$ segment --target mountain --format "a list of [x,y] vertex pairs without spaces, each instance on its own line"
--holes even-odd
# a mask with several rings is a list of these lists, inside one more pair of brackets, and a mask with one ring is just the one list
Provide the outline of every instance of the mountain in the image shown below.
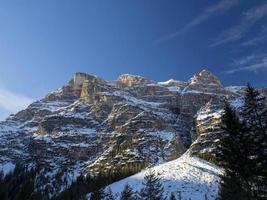
[[[40,191],[49,198],[60,193],[70,186],[80,175],[87,175],[96,176],[100,173],[114,173],[131,168],[132,171],[137,172],[149,165],[155,165],[167,162],[178,158],[187,151],[189,155],[201,157],[207,153],[212,153],[216,148],[216,140],[223,132],[220,128],[220,119],[225,99],[237,108],[242,102],[243,87],[224,87],[216,76],[204,69],[187,81],[177,81],[172,79],[165,82],[156,82],[140,76],[126,74],[120,76],[114,81],[106,81],[98,77],[82,73],[76,73],[72,79],[64,86],[50,93],[42,99],[33,103],[27,108],[11,116],[4,121],[0,123],[0,168],[5,174],[13,170],[15,165],[19,164],[38,171],[35,181],[36,190]],[[263,88],[263,93],[267,95],[267,89]]]

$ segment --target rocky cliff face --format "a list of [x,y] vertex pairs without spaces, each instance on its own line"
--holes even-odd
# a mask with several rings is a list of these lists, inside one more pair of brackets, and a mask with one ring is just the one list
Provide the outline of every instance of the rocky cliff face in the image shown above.
[[222,134],[218,127],[223,101],[228,100],[234,104],[238,104],[242,95],[242,88],[232,87],[224,88],[218,78],[206,70],[204,70],[186,82],[172,80],[158,83],[139,76],[127,75],[122,75],[115,81],[108,82],[97,77],[82,73],[76,73],[67,85],[49,94],[44,98],[31,104],[28,108],[19,112],[0,124],[0,167],[10,166],[20,163],[39,170],[36,180],[37,189],[45,193],[50,197],[61,192],[67,187],[81,174],[97,174],[101,171],[114,172],[128,166],[143,167],[150,163],[154,164],[163,162],[177,158],[189,148],[192,154],[212,150],[212,141],[216,139],[218,134]]

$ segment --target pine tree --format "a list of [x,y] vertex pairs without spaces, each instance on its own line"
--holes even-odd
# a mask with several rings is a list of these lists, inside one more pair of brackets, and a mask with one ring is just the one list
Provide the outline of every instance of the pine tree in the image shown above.
[[148,174],[145,175],[143,184],[144,186],[144,188],[142,188],[139,194],[139,198],[143,200],[164,200],[167,198],[164,198],[164,189],[160,181],[160,178],[156,176],[152,170],[150,169],[149,168]]
[[103,189],[101,188],[102,189],[95,190],[91,195],[90,200],[103,200],[105,197],[105,193]]
[[7,186],[4,180],[4,175],[1,171],[0,174],[0,199],[3,200],[8,200],[8,191]]
[[174,193],[172,192],[170,196],[169,200],[176,200]]
[[225,131],[225,133],[220,140],[219,145],[219,151],[217,155],[217,159],[220,166],[224,168],[224,173],[221,178],[221,188],[219,194],[219,198],[223,200],[246,200],[246,199],[250,200],[252,195],[251,194],[250,188],[248,185],[247,177],[249,177],[251,172],[251,163],[249,159],[249,142],[245,135],[246,129],[243,123],[239,119],[235,111],[231,108],[229,104],[226,104],[223,117],[222,118],[223,127],[222,127]]
[[242,185],[242,180],[240,180],[240,177],[239,177],[234,173],[229,170],[227,170],[221,178],[221,184],[219,194],[219,199],[222,200],[246,200],[250,199],[252,200],[248,195],[247,197],[246,192],[241,185]]
[[120,200],[133,200],[135,199],[134,194],[132,187],[128,184],[126,184],[122,192],[121,193]]
[[178,191],[178,200],[182,200],[182,198],[181,191]]
[[110,187],[109,187],[105,195],[105,196],[104,200],[115,200],[115,198]]
[[246,90],[245,94],[243,110],[242,109],[242,114],[246,121],[248,126],[251,130],[255,132],[258,131],[262,132],[266,132],[266,128],[267,126],[266,122],[267,115],[266,98],[262,95],[259,93],[260,92],[248,84]]
[[267,198],[267,153],[267,107],[266,98],[262,95],[255,89],[248,84],[245,95],[244,101],[244,105],[241,114],[245,121],[247,129],[246,135],[249,141],[250,141],[249,145],[250,149],[250,159],[253,164],[249,181],[250,186],[253,192],[253,197],[258,199],[263,198]]

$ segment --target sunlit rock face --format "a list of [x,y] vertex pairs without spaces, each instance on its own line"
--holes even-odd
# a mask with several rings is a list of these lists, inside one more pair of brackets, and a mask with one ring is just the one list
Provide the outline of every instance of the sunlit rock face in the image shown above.
[[186,88],[185,91],[200,92],[214,93],[218,93],[219,91],[223,93],[225,92],[223,87],[219,79],[214,75],[210,72],[206,70],[204,70],[199,73],[195,75],[190,79],[189,84]]
[[118,77],[117,84],[123,87],[129,87],[145,85],[147,84],[154,83],[154,82],[150,80],[140,76],[133,75],[127,74],[123,74]]
[[217,142],[224,132],[222,128],[221,129],[222,125],[221,121],[223,113],[224,102],[220,101],[214,102],[211,100],[199,110],[195,116],[194,124],[193,128],[194,127],[191,131],[191,136],[193,140],[193,142],[190,147],[190,153],[194,155],[200,155],[208,153],[210,155],[214,155],[216,152],[217,146]]
[[210,72],[204,70],[187,81],[177,81],[172,79],[165,82],[156,82],[143,77],[132,75],[121,75],[116,81],[106,81],[98,77],[82,73],[76,73],[68,84],[50,93],[42,99],[33,103],[27,108],[10,117],[5,121],[0,123],[0,165],[20,163],[38,169],[36,181],[36,189],[45,192],[50,197],[64,190],[81,174],[96,174],[100,171],[113,172],[126,166],[131,165],[157,164],[177,158],[190,147],[192,154],[212,149],[211,141],[216,139],[220,118],[217,114],[221,112],[223,101],[228,100],[237,104],[243,93],[243,87],[223,87],[218,78]]

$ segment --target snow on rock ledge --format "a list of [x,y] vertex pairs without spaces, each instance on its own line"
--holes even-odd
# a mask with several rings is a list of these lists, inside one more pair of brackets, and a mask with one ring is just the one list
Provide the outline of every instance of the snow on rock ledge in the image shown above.
[[5,163],[1,165],[0,166],[0,172],[2,172],[4,176],[14,171],[15,167],[15,166],[12,162],[8,162],[6,163]]
[[154,82],[150,80],[140,76],[128,74],[124,74],[119,76],[117,82],[123,86],[130,87],[137,85],[141,85],[145,84],[154,83]]
[[[180,192],[181,192],[182,199],[186,200],[190,199],[199,200],[204,200],[206,196],[210,200],[216,199],[218,191],[219,181],[219,176],[222,172],[220,168],[215,165],[201,159],[184,154],[184,155],[177,159],[151,168],[152,170],[161,177],[161,181],[164,187],[166,197],[169,197],[172,191],[176,195],[177,200]],[[109,186],[116,197],[116,199],[119,199],[120,194],[126,184],[129,184],[135,191],[139,191],[143,187],[142,183],[144,179],[144,177],[148,170],[144,170],[139,173],[114,183]]]

